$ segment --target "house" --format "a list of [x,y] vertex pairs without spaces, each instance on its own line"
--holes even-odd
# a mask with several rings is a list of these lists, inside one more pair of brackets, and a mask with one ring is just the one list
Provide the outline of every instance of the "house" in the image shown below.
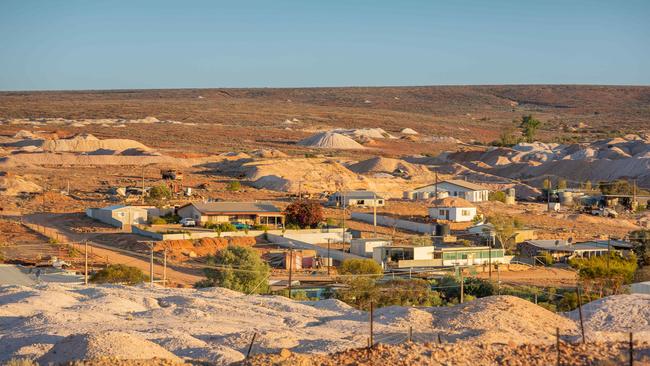
[[507,262],[504,256],[504,250],[491,248],[488,246],[480,246],[474,247],[441,245],[431,246],[395,245],[381,246],[373,248],[373,259],[385,268],[439,267],[467,266],[491,263],[503,263]]
[[115,205],[102,208],[90,208],[85,211],[87,216],[110,225],[125,229],[131,225],[144,224],[148,221],[148,212],[147,208],[143,207],[119,205]]
[[[461,180],[448,180],[418,188],[413,191],[417,197],[422,197],[422,193],[428,192],[430,197],[435,198],[443,198],[444,195],[454,198],[455,197],[462,198],[470,202],[477,202],[488,201],[489,189],[481,185]],[[436,191],[439,195],[436,197]]]
[[372,258],[373,256],[373,248],[380,246],[390,246],[393,242],[390,240],[378,238],[368,238],[366,239],[352,239],[350,243],[350,253],[365,257]]
[[466,200],[462,198],[446,197],[448,198],[436,199],[431,201],[428,211],[431,218],[437,220],[445,220],[455,222],[470,222],[476,217],[477,213],[476,207]]
[[267,203],[249,202],[193,202],[177,208],[177,214],[183,218],[192,218],[201,224],[212,223],[232,223],[237,222],[252,225],[263,225],[271,227],[277,227],[284,224],[285,216],[275,205]]
[[328,205],[340,207],[340,206],[351,207],[381,207],[385,205],[385,199],[376,193],[371,191],[359,190],[351,191],[337,192],[329,196],[328,201]]
[[601,244],[588,242],[580,243],[573,243],[570,241],[560,239],[556,240],[528,240],[522,243],[518,244],[517,248],[522,256],[531,258],[539,256],[545,253],[551,254],[556,261],[564,261],[576,257],[584,257],[588,258],[592,256],[597,256],[605,254],[611,249]]

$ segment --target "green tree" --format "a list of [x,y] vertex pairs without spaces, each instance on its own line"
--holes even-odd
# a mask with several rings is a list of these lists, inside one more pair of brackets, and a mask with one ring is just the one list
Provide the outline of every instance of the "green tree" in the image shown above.
[[122,264],[113,264],[115,265],[110,265],[103,269],[91,275],[89,279],[90,282],[99,284],[108,283],[119,283],[133,285],[141,283],[149,280],[148,276],[144,275],[140,269]]
[[498,139],[497,145],[500,146],[510,147],[515,145],[519,142],[519,138],[514,134],[514,130],[512,127],[508,127],[501,132],[499,136],[499,141]]
[[214,256],[208,256],[206,263],[209,266],[219,268],[205,268],[204,272],[206,279],[196,283],[194,287],[213,287],[218,286],[245,293],[268,293],[269,287],[268,282],[268,278],[270,274],[270,268],[261,258],[259,254],[254,249],[247,247],[242,247],[229,245],[226,249],[220,251]]
[[633,250],[637,257],[638,261],[640,265],[646,266],[650,265],[650,230],[638,230],[629,233],[629,238],[634,244]]
[[321,205],[317,202],[305,200],[298,200],[287,206],[285,210],[286,219],[288,223],[297,225],[303,228],[308,227],[315,228],[324,218],[323,209]]
[[495,214],[486,218],[488,222],[493,225],[496,239],[501,244],[503,248],[509,251],[513,249],[514,245],[514,239],[516,235],[516,229],[522,224],[512,217],[501,214]]
[[347,287],[336,292],[336,298],[360,309],[367,309],[371,301],[376,301],[379,295],[379,290],[376,284],[376,280],[382,276],[383,270],[379,264],[370,259],[346,259],[341,265],[338,271],[343,276],[341,280]]
[[226,187],[226,190],[231,191],[239,191],[241,188],[241,184],[240,182],[236,180],[233,180],[229,182]]
[[427,235],[415,235],[410,238],[410,243],[415,246],[431,246],[433,243],[431,237]]
[[493,201],[497,201],[505,203],[506,201],[506,193],[502,191],[490,191],[488,195],[488,200]]
[[638,266],[636,255],[632,254],[628,257],[622,257],[618,252],[611,252],[604,255],[588,258],[574,258],[569,260],[569,264],[578,271],[579,278],[583,281],[583,285],[588,288],[592,288],[601,293],[606,292],[615,293],[619,293],[623,285],[631,283]]
[[375,261],[371,259],[345,259],[337,271],[343,275],[377,275],[375,276],[369,276],[378,278],[383,274],[383,270],[381,266]]
[[526,116],[522,116],[520,127],[525,138],[526,142],[530,143],[534,142],[534,138],[538,128],[541,126],[541,122],[533,117],[531,114]]
[[427,281],[420,279],[400,279],[390,281],[380,286],[378,293],[378,297],[375,304],[379,307],[395,305],[404,306],[438,306],[442,305],[443,301],[438,292],[432,290],[430,285]]
[[172,197],[172,193],[168,186],[164,185],[165,184],[161,184],[151,188],[149,191],[149,198],[155,200],[160,200],[169,199]]

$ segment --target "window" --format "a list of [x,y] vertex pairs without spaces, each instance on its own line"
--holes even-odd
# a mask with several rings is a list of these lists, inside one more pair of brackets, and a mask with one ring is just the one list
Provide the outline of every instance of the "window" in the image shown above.
[[470,211],[468,210],[462,210],[461,213],[462,216],[470,216]]
[[446,212],[446,210],[441,210],[443,209],[439,210],[439,216],[445,216]]
[[376,202],[381,205],[382,204],[384,203],[383,200],[382,201],[381,199]]
[[365,200],[357,200],[357,204],[359,205],[363,205],[365,204]]

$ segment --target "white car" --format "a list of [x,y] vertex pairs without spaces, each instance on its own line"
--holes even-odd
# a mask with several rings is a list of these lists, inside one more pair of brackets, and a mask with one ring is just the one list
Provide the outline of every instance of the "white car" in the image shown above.
[[180,224],[184,227],[192,227],[196,226],[196,222],[194,219],[190,218],[184,218],[180,220]]

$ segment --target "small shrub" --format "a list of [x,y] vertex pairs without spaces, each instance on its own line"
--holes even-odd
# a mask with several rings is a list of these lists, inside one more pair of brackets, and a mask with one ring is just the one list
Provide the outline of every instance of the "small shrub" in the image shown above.
[[162,225],[167,224],[167,221],[161,217],[155,217],[150,220],[150,224],[155,225]]
[[231,191],[239,191],[241,188],[241,184],[239,181],[233,180],[228,183],[226,187],[226,190]]
[[169,199],[172,197],[172,193],[168,186],[164,185],[165,184],[161,184],[151,188],[149,192],[149,198],[155,200],[160,200]]
[[502,191],[492,191],[494,192],[489,192],[488,197],[489,201],[497,201],[505,203],[506,201],[506,193]]
[[205,228],[212,229],[218,232],[232,232],[237,231],[236,227],[233,224],[229,223],[206,223],[204,226]]

